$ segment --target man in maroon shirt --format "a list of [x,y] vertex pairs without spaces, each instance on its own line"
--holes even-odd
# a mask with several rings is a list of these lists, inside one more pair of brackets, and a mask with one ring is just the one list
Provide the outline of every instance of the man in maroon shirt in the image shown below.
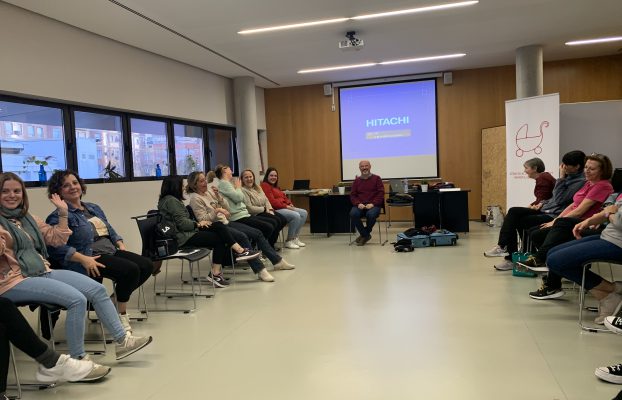
[[[377,218],[384,203],[384,186],[380,177],[371,173],[371,166],[370,162],[366,160],[359,161],[359,169],[361,173],[355,180],[352,186],[350,197],[353,206],[350,212],[350,217],[360,235],[356,240],[357,246],[364,246],[371,238],[371,234]],[[367,226],[363,226],[362,217],[366,218]]]

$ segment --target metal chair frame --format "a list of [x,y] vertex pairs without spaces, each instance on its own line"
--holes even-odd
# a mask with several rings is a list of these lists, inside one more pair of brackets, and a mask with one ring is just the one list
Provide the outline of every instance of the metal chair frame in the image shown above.
[[[185,248],[181,249],[175,254],[164,257],[154,257],[149,252],[148,244],[153,238],[152,236],[156,225],[160,218],[159,212],[152,210],[146,214],[132,217],[137,223],[141,237],[142,243],[142,255],[149,258],[153,261],[163,261],[165,264],[164,288],[161,292],[157,290],[157,276],[154,277],[154,292],[156,296],[165,296],[170,299],[176,297],[192,297],[193,305],[191,308],[168,309],[161,309],[155,308],[148,310],[152,312],[177,312],[190,313],[195,311],[197,307],[196,302],[196,296],[211,298],[215,293],[215,289],[212,284],[212,294],[207,294],[203,293],[202,289],[200,269],[200,261],[210,255],[212,249],[202,248]],[[181,266],[180,276],[182,288],[177,292],[172,292],[168,290],[168,261],[177,259],[181,260]],[[185,262],[187,262],[190,275],[190,280],[184,280],[183,275]],[[191,286],[191,292],[183,291],[183,285],[188,282]],[[194,273],[196,263],[197,277]],[[194,284],[198,283],[198,292]]]
[[[387,221],[382,221],[379,219],[377,219],[376,224],[378,226],[379,238],[379,245],[384,246],[388,241],[388,228]],[[349,240],[349,247],[355,242],[352,240],[352,235],[354,228],[354,224],[351,217],[350,219]],[[385,229],[385,240],[383,241],[382,237],[382,233],[381,224],[384,223]],[[379,216],[384,214],[386,217],[385,205],[383,204],[381,208]],[[366,217],[362,217],[361,219],[366,221]]]
[[[578,322],[581,329],[590,332],[607,332],[612,333],[605,327],[599,327],[592,324],[590,325],[586,325],[583,320],[583,312],[585,308],[593,312],[594,307],[586,307],[585,304],[586,290],[584,289],[586,272],[588,268],[591,268],[592,264],[609,264],[609,270],[612,282],[614,281],[612,264],[620,264],[620,261],[614,260],[590,260],[592,261],[585,262],[582,267],[582,278],[581,285],[579,289],[579,311]],[[598,310],[596,306],[595,311]]]

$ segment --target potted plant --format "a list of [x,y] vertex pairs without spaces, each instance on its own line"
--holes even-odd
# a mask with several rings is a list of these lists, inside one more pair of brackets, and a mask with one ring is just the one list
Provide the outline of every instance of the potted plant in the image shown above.
[[115,181],[123,177],[120,174],[115,171],[116,167],[115,165],[112,165],[110,161],[109,161],[107,165],[104,169],[104,179],[108,179],[110,181]]
[[428,182],[427,180],[422,180],[420,183],[422,193],[423,192],[427,192],[429,187]]

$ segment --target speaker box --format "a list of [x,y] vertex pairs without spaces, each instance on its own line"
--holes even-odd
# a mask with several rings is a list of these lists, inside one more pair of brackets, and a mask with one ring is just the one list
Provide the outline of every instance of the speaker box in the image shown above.
[[323,87],[324,95],[327,96],[332,96],[333,92],[333,88],[331,84],[324,84]]
[[451,72],[447,72],[443,73],[443,81],[444,85],[452,85],[453,81],[453,73]]

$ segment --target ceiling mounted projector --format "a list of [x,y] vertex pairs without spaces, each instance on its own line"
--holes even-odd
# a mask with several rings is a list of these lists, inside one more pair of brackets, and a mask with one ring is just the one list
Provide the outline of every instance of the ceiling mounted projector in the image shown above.
[[348,31],[346,34],[346,40],[339,41],[338,45],[340,49],[345,50],[360,50],[364,45],[364,40],[355,37],[356,31]]

